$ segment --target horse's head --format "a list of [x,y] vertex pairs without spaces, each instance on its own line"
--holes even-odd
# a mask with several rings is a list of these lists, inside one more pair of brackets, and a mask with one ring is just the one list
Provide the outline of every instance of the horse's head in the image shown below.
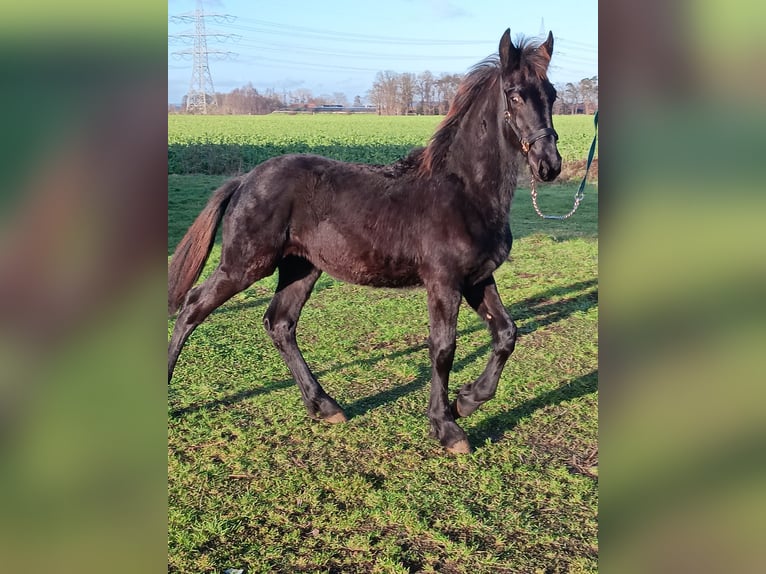
[[549,33],[547,40],[538,46],[528,45],[514,46],[510,38],[510,28],[502,36],[499,47],[500,65],[500,76],[505,119],[509,128],[508,136],[515,139],[526,157],[533,176],[541,181],[552,181],[561,171],[561,158],[556,145],[558,137],[552,125],[552,107],[557,92],[547,78],[547,71],[553,49],[553,34]]

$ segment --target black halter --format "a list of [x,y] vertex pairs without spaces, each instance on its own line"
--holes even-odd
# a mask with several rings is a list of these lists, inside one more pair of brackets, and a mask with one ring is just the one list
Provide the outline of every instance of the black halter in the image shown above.
[[522,151],[526,155],[533,144],[538,140],[549,135],[553,135],[556,141],[558,141],[558,133],[551,127],[543,128],[523,137],[519,132],[518,128],[513,121],[511,113],[508,109],[508,105],[506,96],[503,92],[502,96],[505,107],[504,116],[506,123],[510,126],[520,143]]

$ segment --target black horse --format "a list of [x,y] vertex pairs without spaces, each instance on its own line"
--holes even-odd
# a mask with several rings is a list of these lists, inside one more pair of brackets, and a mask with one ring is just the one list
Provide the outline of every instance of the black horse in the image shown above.
[[[513,242],[508,217],[518,175],[525,160],[535,179],[553,181],[562,166],[550,110],[557,94],[546,76],[553,48],[553,36],[539,44],[521,40],[515,47],[507,29],[500,40],[499,54],[476,65],[464,78],[447,114],[427,147],[414,149],[406,158],[385,166],[346,163],[318,156],[292,154],[269,159],[247,174],[230,180],[217,190],[178,245],[170,263],[168,283],[169,313],[180,310],[169,345],[169,381],[185,339],[211,312],[235,294],[279,269],[278,287],[262,321],[292,373],[310,417],[333,423],[347,420],[341,407],[324,391],[308,367],[296,343],[296,325],[301,311],[322,271],[341,280],[376,287],[426,286],[430,324],[429,346],[432,374],[428,412],[432,433],[450,453],[470,452],[467,436],[454,419],[467,416],[494,395],[502,369],[515,346],[516,328],[497,292],[493,273],[507,258]],[[492,333],[492,352],[485,370],[475,382],[462,386],[451,404],[448,399],[448,381],[456,346],[456,323],[461,297],[476,311]],[[218,223],[223,220],[222,260],[210,277],[192,289],[210,252]]]

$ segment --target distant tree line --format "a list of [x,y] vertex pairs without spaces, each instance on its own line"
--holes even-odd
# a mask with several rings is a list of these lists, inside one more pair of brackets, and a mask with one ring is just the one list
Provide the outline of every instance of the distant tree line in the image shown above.
[[598,76],[594,76],[589,78],[585,78],[576,83],[572,83],[558,84],[555,86],[558,93],[558,97],[553,107],[553,114],[593,114],[598,108]]
[[[316,96],[308,89],[300,88],[279,93],[272,89],[268,89],[261,94],[250,82],[244,86],[226,93],[216,92],[214,104],[211,97],[208,101],[208,114],[228,115],[243,114],[250,114],[254,115],[267,114],[286,108],[299,111],[305,111],[323,105],[332,104],[349,105],[346,95],[340,92]],[[186,104],[187,96],[184,96],[180,105],[169,104],[168,109],[169,113],[186,113]],[[363,106],[361,96],[356,96],[353,101],[353,106]]]
[[253,87],[252,83],[249,83],[241,88],[237,88],[227,93],[217,93],[216,96],[218,111],[221,114],[250,114],[255,115],[268,114],[281,107],[282,103],[273,91],[269,91],[263,94],[259,93],[257,89]]
[[380,115],[400,115],[413,114],[430,115],[446,113],[462,79],[462,75],[444,73],[436,77],[429,70],[418,74],[410,73],[398,73],[391,71],[382,71],[377,74],[372,87],[367,93],[367,97],[371,105],[375,106]]
[[[216,92],[214,103],[211,97],[208,101],[208,114],[223,114],[227,115],[234,114],[255,115],[268,114],[282,107],[284,102],[271,90],[263,94],[259,93],[257,89],[253,87],[252,82],[247,85],[227,93]],[[186,113],[187,96],[184,96],[180,106],[169,106],[169,112],[178,113]]]
[[[380,115],[429,114],[444,114],[448,111],[450,103],[456,93],[463,76],[459,74],[442,74],[436,78],[429,70],[419,74],[384,71],[377,74],[373,86],[368,92],[367,96],[370,104],[374,105]],[[578,83],[568,83],[556,85],[558,97],[554,105],[553,113],[558,114],[593,114],[598,107],[598,76],[581,79]]]
[[[463,77],[459,74],[441,74],[437,77],[429,71],[418,73],[397,73],[389,70],[378,72],[371,88],[367,93],[365,102],[359,95],[354,97],[352,105],[358,107],[366,104],[373,105],[379,115],[445,115]],[[216,105],[208,109],[209,114],[266,114],[285,108],[297,111],[309,111],[313,108],[329,104],[350,105],[345,94],[339,92],[314,96],[310,90],[303,88],[277,93],[273,89],[261,93],[249,83],[228,93],[216,93]],[[556,84],[558,96],[553,108],[554,114],[593,114],[598,107],[598,75],[574,83]],[[179,107],[169,105],[169,112],[186,113],[186,96]]]

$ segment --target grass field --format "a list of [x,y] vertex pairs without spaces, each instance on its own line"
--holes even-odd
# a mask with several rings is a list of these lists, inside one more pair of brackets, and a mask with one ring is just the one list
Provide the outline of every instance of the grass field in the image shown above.
[[[248,171],[267,158],[286,153],[314,153],[341,160],[383,164],[391,162],[406,154],[411,148],[426,144],[441,120],[442,116],[387,116],[365,115],[286,115],[273,114],[260,116],[204,116],[172,115],[168,117],[169,144],[168,155],[168,169],[171,174],[205,173],[210,174],[231,174]],[[559,151],[566,162],[585,159],[593,134],[592,116],[555,116],[554,124],[560,136]]]
[[[533,213],[527,189],[519,189],[511,212],[515,241],[510,260],[495,273],[499,291],[521,331],[517,347],[503,374],[496,398],[461,423],[477,451],[470,456],[449,457],[428,434],[426,411],[430,375],[425,294],[422,290],[375,290],[341,283],[322,275],[302,316],[297,338],[312,369],[350,417],[348,424],[332,426],[308,420],[296,386],[260,323],[277,277],[266,278],[226,303],[195,331],[182,353],[169,392],[168,448],[169,572],[222,572],[228,568],[244,568],[248,572],[389,572],[393,573],[590,572],[597,571],[597,323],[598,319],[597,240],[597,189],[589,185],[580,211],[568,222],[542,221]],[[169,175],[169,253],[224,176]],[[489,333],[465,304],[459,316],[457,353],[449,392],[480,375],[489,353]],[[539,199],[544,211],[568,212],[576,185],[542,186]],[[221,250],[216,244],[205,272],[209,274]]]

